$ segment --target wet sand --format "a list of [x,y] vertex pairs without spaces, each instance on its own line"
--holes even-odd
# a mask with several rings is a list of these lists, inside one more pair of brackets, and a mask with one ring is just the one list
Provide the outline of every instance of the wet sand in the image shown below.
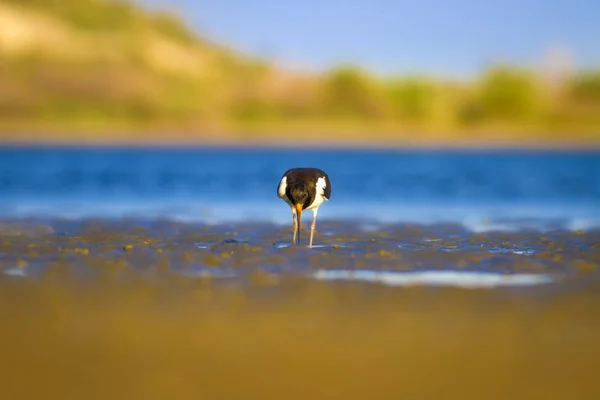
[[[600,361],[600,232],[566,232],[472,233],[456,225],[398,225],[362,227],[355,223],[320,221],[314,249],[290,246],[291,228],[267,224],[195,225],[163,221],[60,221],[22,220],[0,222],[0,374],[4,399],[161,399],[170,398],[229,399],[330,399],[334,398],[481,399],[596,399],[600,394],[596,376]],[[464,288],[465,279],[487,273],[501,286]],[[331,271],[343,272],[346,279],[368,271],[380,284],[353,280],[322,280]],[[416,285],[398,277],[416,277],[425,272],[443,274],[445,281],[424,281]],[[517,285],[506,279],[519,276],[546,278]]]

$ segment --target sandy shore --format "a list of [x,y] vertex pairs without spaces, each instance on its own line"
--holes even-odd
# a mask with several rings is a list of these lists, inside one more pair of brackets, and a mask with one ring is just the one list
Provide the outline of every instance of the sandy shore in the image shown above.
[[237,127],[233,126],[174,126],[158,124],[146,127],[123,125],[110,125],[97,127],[81,125],[49,127],[0,125],[0,145],[61,145],[84,146],[210,146],[233,147],[310,147],[347,148],[398,148],[419,149],[423,148],[508,149],[565,149],[600,150],[600,130],[591,128],[582,130],[544,130],[501,126],[467,130],[443,129],[398,128],[393,126],[347,125],[276,124]]
[[[599,394],[596,375],[599,357],[600,314],[599,299],[600,232],[537,232],[473,234],[455,225],[389,225],[368,231],[353,223],[322,221],[313,249],[289,246],[289,229],[268,224],[192,225],[162,221],[19,221],[0,221],[0,339],[2,392],[6,398],[121,399],[207,398],[348,399],[382,398],[509,399],[595,399]],[[551,277],[550,283],[532,286],[467,289],[450,284],[437,287],[392,285],[348,280],[331,282],[310,278],[314,272],[334,270],[404,273],[453,271],[466,274],[476,272],[508,277],[526,274]]]

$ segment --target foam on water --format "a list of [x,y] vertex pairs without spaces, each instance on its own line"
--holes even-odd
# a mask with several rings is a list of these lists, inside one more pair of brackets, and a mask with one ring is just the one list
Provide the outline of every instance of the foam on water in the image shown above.
[[327,281],[346,280],[362,281],[385,284],[392,286],[413,286],[417,285],[430,286],[450,286],[473,289],[480,288],[491,288],[503,286],[531,286],[551,283],[555,280],[548,274],[505,274],[489,272],[447,271],[413,271],[407,272],[387,271],[383,272],[364,270],[320,270],[312,275],[315,279]]
[[4,275],[18,277],[25,277],[28,275],[25,269],[21,267],[12,267],[6,269],[2,271]]
[[[501,207],[483,204],[466,206],[422,206],[408,203],[392,206],[388,204],[368,203],[359,207],[341,200],[336,203],[332,201],[324,205],[319,213],[318,224],[328,220],[351,221],[358,222],[364,231],[378,230],[383,224],[398,223],[430,224],[445,223],[458,223],[471,232],[483,232],[496,231],[515,232],[523,229],[541,231],[561,229],[574,231],[600,229],[600,205],[582,205],[566,208],[561,205],[554,206],[541,204],[528,206],[508,204]],[[213,204],[193,199],[133,199],[129,201],[122,199],[71,199],[67,200],[37,199],[20,200],[0,199],[0,218],[52,218],[76,220],[87,218],[100,218],[113,219],[132,218],[148,220],[167,219],[178,222],[215,224],[264,222],[285,226],[291,225],[289,207],[276,199],[250,203],[218,202]]]

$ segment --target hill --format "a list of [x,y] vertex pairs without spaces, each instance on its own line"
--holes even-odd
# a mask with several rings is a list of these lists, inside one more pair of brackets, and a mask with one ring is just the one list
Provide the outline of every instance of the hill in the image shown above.
[[297,142],[299,132],[307,140],[322,143],[493,143],[600,143],[600,72],[590,71],[561,76],[550,81],[538,72],[510,66],[494,66],[472,82],[461,83],[414,76],[382,79],[354,66],[343,66],[321,75],[309,75],[287,71],[209,41],[187,26],[179,16],[163,11],[153,12],[131,2],[114,0],[0,0],[0,140],[93,141],[230,141]]

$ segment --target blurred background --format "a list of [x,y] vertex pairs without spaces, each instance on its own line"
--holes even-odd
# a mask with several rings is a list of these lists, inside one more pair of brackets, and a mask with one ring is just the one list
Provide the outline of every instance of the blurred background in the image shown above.
[[600,12],[598,2],[586,0],[552,2],[532,1],[479,2],[471,0],[450,3],[436,0],[415,3],[386,1],[354,2],[270,2],[166,0],[0,0],[0,139],[15,141],[107,142],[182,141],[244,143],[318,141],[331,144],[389,142],[439,144],[456,142],[487,145],[497,141],[542,146],[558,142],[584,145],[600,142],[600,27],[594,19]]

